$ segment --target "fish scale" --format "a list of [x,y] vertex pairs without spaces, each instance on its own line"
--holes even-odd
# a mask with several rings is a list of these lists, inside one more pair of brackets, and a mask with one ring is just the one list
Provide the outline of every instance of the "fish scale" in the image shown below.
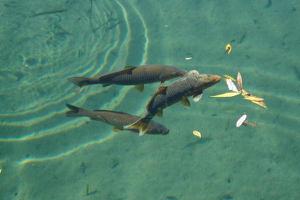
[[166,95],[162,94],[157,95],[151,104],[148,108],[150,113],[155,113],[158,109],[159,108],[164,108],[167,106],[171,105],[176,102],[180,100],[183,96],[188,95],[188,93],[192,92],[193,87],[194,88],[193,84],[195,84],[195,79],[188,78],[184,78],[184,79],[178,81],[168,87],[166,91]]
[[[127,128],[131,128],[138,129],[140,136],[147,132],[149,128],[149,124],[153,117],[157,114],[161,116],[162,114],[162,110],[167,107],[183,99],[184,105],[189,105],[187,97],[192,96],[197,96],[201,94],[207,88],[217,83],[221,80],[221,77],[217,75],[199,74],[197,70],[188,71],[184,77],[174,82],[168,86],[163,86],[159,88],[159,89],[150,100],[147,106],[147,113],[141,118],[137,121],[131,124],[124,126]],[[198,98],[195,98],[195,101],[198,101]]]
[[[70,109],[66,112],[66,116],[71,117],[89,117],[90,119],[99,121],[104,122],[111,125],[115,128],[122,130],[125,129],[125,130],[129,130],[133,132],[137,132],[140,130],[133,128],[127,128],[129,129],[124,128],[124,126],[134,122],[139,119],[139,117],[134,115],[131,115],[127,113],[114,111],[104,110],[95,110],[93,111],[67,104],[66,106]],[[169,130],[164,126],[163,125],[153,121],[152,120],[149,124],[149,128],[147,132],[149,134],[161,134],[163,135],[168,134]]]
[[150,83],[157,82],[163,82],[171,79],[177,77],[181,77],[185,75],[186,71],[177,68],[172,66],[155,64],[153,65],[142,65],[139,67],[130,66],[120,70],[113,72],[88,78],[86,77],[72,77],[68,79],[78,86],[81,87],[88,85],[97,84],[102,84],[103,86],[107,86],[112,84],[125,85],[137,85]]

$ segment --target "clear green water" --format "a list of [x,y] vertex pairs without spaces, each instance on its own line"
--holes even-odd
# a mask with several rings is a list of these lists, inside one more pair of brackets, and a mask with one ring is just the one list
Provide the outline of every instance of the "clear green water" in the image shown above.
[[[295,0],[283,1],[276,0],[232,1],[169,0],[161,1],[90,0],[26,1],[0,0],[0,7],[0,166],[0,200],[90,199],[121,200],[183,200],[206,199],[227,200],[240,199],[247,200],[300,199],[300,88],[300,37],[300,2]],[[64,116],[66,102],[92,109],[96,108],[117,110],[139,115],[143,115],[145,105],[158,84],[147,85],[144,92],[140,93],[131,87],[112,86],[104,89],[100,86],[87,87],[80,91],[65,79],[71,76],[78,75],[90,76],[121,68],[125,65],[138,65],[147,63],[157,63],[173,65],[189,70],[196,69],[203,73],[228,74],[234,75],[239,71],[243,74],[245,88],[257,95],[265,98],[268,109],[264,109],[238,98],[216,99],[208,97],[227,91],[223,82],[207,90],[201,102],[193,104],[188,110],[179,104],[166,108],[163,118],[155,118],[171,130],[168,136],[139,136],[129,132],[112,132],[111,127],[105,124],[91,121],[86,118],[68,118]],[[235,121],[244,112],[249,115],[249,120],[259,124],[256,128],[249,127],[235,128]],[[232,41],[233,51],[230,56],[224,54],[224,46]],[[191,133],[195,128],[203,133],[203,140],[199,141]]]

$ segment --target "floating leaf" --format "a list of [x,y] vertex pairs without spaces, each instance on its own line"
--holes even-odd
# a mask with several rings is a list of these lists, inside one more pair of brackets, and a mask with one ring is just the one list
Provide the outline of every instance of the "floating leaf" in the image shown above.
[[199,131],[195,130],[191,133],[193,133],[193,135],[199,138],[203,137],[202,136],[202,135]]
[[227,92],[229,93],[225,93],[217,95],[212,96],[210,97],[220,98],[224,98],[236,96],[240,94],[239,92]]
[[245,114],[243,115],[238,119],[236,123],[236,127],[241,127],[239,126],[243,125],[247,118],[247,115]]
[[226,79],[231,79],[232,81],[236,81],[232,76],[228,75],[225,74],[224,77]]
[[236,86],[232,80],[230,79],[226,79],[226,83],[229,90],[231,91],[238,92],[238,90]]
[[237,75],[237,81],[238,89],[240,92],[243,88],[243,84],[242,77],[239,71]]

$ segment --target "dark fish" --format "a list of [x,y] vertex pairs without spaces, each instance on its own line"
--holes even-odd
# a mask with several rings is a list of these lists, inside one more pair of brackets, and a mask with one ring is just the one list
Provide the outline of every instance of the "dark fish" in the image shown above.
[[[139,130],[135,128],[129,128],[127,129],[123,127],[127,125],[133,123],[139,119],[139,117],[122,112],[111,111],[107,110],[93,110],[95,111],[88,110],[81,108],[68,104],[65,105],[70,109],[70,110],[66,112],[66,116],[71,117],[76,117],[83,116],[88,117],[93,120],[101,121],[111,125],[114,127],[114,130],[127,130],[135,132],[139,132]],[[144,133],[151,134],[160,134],[164,135],[168,134],[169,131],[166,127],[161,124],[157,123],[153,121],[150,121],[148,127],[147,131]]]
[[138,67],[132,66],[128,66],[121,70],[114,72],[96,76],[90,78],[82,77],[73,77],[69,79],[73,83],[80,87],[93,84],[102,84],[104,87],[112,84],[123,85],[139,85],[141,91],[143,88],[143,84],[157,82],[163,82],[170,79],[177,77],[184,76],[186,72],[185,70],[182,70],[172,66],[162,65],[143,65]]
[[147,105],[147,112],[145,116],[136,122],[130,125],[126,126],[126,128],[132,128],[139,129],[141,134],[147,130],[149,121],[156,115],[162,116],[163,109],[181,100],[184,105],[189,106],[190,104],[188,97],[193,96],[194,101],[198,101],[202,94],[203,90],[217,83],[221,80],[221,76],[215,75],[200,74],[195,70],[193,70],[189,72],[184,77],[176,81],[168,86],[161,86],[151,99]]

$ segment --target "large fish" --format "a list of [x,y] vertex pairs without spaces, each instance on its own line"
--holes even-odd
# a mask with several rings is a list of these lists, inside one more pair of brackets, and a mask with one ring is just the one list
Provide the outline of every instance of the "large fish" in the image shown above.
[[186,72],[185,70],[182,70],[172,66],[153,64],[155,65],[143,65],[138,67],[132,66],[128,66],[121,70],[114,72],[96,76],[90,78],[82,77],[73,77],[69,79],[73,83],[80,87],[93,84],[102,84],[104,87],[112,84],[123,85],[138,85],[140,90],[143,90],[143,84],[156,82],[160,82],[162,83],[167,80],[177,77],[184,76]]
[[[111,125],[114,127],[114,130],[128,130],[134,132],[139,132],[139,130],[135,128],[125,128],[123,127],[134,122],[138,120],[140,118],[137,116],[131,115],[126,113],[113,111],[105,110],[93,110],[95,111],[88,110],[74,106],[75,105],[66,104],[66,105],[70,110],[66,112],[66,116],[71,117],[76,117],[83,116],[88,117],[93,120],[101,121]],[[168,134],[169,130],[164,126],[161,124],[157,123],[153,121],[150,121],[147,129],[146,134],[160,134],[164,135]]]
[[187,73],[184,77],[176,81],[168,86],[161,86],[154,95],[149,102],[146,107],[147,111],[145,116],[136,122],[132,124],[125,126],[125,128],[131,128],[138,129],[141,135],[148,130],[148,124],[152,118],[156,115],[162,116],[163,109],[177,102],[182,101],[184,105],[190,106],[188,98],[189,96],[193,96],[194,101],[199,101],[201,97],[203,90],[217,83],[221,80],[221,77],[217,75],[199,74],[197,70],[192,70]]

